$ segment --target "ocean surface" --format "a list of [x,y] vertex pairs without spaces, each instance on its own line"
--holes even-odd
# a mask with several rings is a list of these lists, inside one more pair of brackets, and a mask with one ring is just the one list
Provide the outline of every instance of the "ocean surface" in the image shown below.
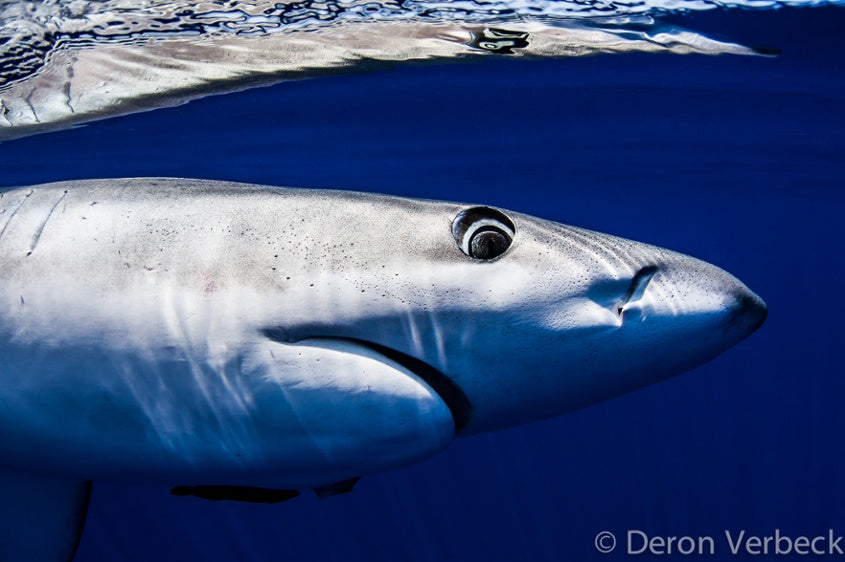
[[[664,555],[655,559],[733,559],[725,535],[845,536],[845,373],[842,328],[845,226],[845,8],[832,6],[762,10],[720,9],[667,16],[672,23],[779,56],[631,54],[521,61],[505,56],[452,65],[414,65],[286,83],[201,99],[182,105],[0,143],[0,185],[5,187],[79,178],[166,176],[209,178],[292,186],[334,188],[483,203],[660,245],[704,259],[736,275],[769,304],[769,318],[759,331],[715,360],[678,378],[548,421],[455,441],[446,452],[414,466],[363,478],[351,493],[319,500],[309,494],[278,505],[251,505],[171,496],[165,487],[96,484],[76,561],[481,561],[626,559],[627,534],[634,529],[653,537],[713,537],[716,555]],[[599,554],[594,539],[602,531],[614,532],[618,545],[612,554]]]

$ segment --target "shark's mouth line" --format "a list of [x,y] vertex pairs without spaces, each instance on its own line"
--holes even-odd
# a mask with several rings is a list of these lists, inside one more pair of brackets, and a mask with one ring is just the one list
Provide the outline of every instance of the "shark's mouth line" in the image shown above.
[[456,435],[460,433],[470,422],[472,415],[472,404],[464,392],[444,373],[423,361],[400,351],[372,342],[356,338],[345,337],[319,336],[292,340],[284,329],[276,327],[262,330],[263,334],[270,339],[285,344],[292,344],[308,342],[313,342],[317,343],[321,340],[344,341],[369,349],[395,362],[413,373],[421,379],[441,398],[448,408],[452,416]]

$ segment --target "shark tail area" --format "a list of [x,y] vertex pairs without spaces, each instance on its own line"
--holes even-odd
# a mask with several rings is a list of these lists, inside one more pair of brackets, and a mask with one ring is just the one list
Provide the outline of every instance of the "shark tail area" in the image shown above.
[[87,512],[91,489],[91,481],[69,480],[32,474],[0,468],[0,559],[4,562],[69,562],[73,558],[82,533]]

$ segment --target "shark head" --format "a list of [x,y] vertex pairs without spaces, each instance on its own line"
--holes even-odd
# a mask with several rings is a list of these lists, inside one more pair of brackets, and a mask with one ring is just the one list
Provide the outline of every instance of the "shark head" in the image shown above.
[[663,380],[704,363],[748,336],[764,322],[767,312],[764,302],[736,278],[709,263],[658,247],[489,207],[385,198],[368,203],[381,207],[374,213],[347,207],[334,221],[325,209],[326,224],[344,225],[344,242],[331,250],[344,273],[319,280],[315,289],[324,299],[302,323],[293,322],[283,328],[285,342],[344,337],[403,364],[429,383],[450,407],[459,433],[472,433],[521,424],[557,415]]

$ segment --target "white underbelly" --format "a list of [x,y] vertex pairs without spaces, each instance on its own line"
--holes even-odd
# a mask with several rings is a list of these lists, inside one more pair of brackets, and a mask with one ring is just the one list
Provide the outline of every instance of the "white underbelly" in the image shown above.
[[176,348],[137,349],[129,345],[119,352],[93,344],[76,347],[48,347],[38,343],[2,342],[0,370],[0,465],[90,479],[191,484],[255,485],[284,488],[314,486],[411,463],[445,448],[455,433],[448,407],[426,383],[405,368],[371,350],[343,341],[289,344],[258,338],[226,355],[210,357]]

